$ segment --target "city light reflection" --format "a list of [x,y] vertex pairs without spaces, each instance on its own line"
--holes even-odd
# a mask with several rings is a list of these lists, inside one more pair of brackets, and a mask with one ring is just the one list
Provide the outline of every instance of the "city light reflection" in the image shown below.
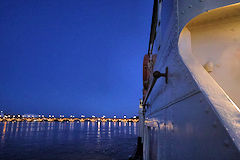
[[97,122],[91,122],[91,130],[94,130],[95,126],[95,123]]
[[[108,121],[104,122],[100,121],[94,122],[88,121],[76,123],[74,122],[41,122],[32,122],[0,122],[0,138],[2,144],[3,142],[5,146],[7,141],[8,143],[8,139],[14,138],[15,139],[19,139],[19,137],[23,137],[26,139],[33,141],[37,141],[38,138],[44,138],[41,140],[47,140],[52,137],[56,137],[55,138],[58,142],[64,139],[70,141],[76,137],[80,138],[78,139],[84,138],[85,141],[90,142],[94,139],[94,142],[100,145],[103,139],[108,140],[119,136],[132,134],[132,133],[136,134],[136,131],[133,132],[134,124],[136,128],[136,123],[132,124],[132,122],[114,122]],[[79,136],[74,136],[68,131],[73,131],[81,130]],[[63,138],[63,130],[65,129],[64,134]],[[25,143],[23,140],[21,143]]]
[[111,124],[112,124],[109,120],[108,125],[108,137],[112,138],[111,137]]
[[17,137],[19,129],[19,123],[21,122],[16,122],[17,125],[16,126],[15,137]]
[[80,125],[81,131],[84,127],[84,122],[80,121]]
[[119,123],[119,129],[118,127],[119,131],[119,134],[121,134],[121,128],[122,130],[121,123],[120,121]]
[[12,126],[14,126],[14,122],[12,122],[10,126],[9,124],[10,130],[10,138],[12,136],[14,127]]
[[86,138],[88,141],[89,137],[89,133],[90,127],[90,123],[91,122],[87,121],[87,129]]
[[74,128],[74,122],[70,122],[70,130],[73,130]]
[[97,123],[97,142],[99,143],[100,142],[101,134],[101,122],[99,120]]
[[26,122],[26,126],[25,137],[29,136],[28,135],[29,127],[30,122]]
[[1,143],[4,143],[4,141],[6,130],[7,122],[4,122],[3,131],[2,132]]
[[129,128],[128,126],[129,130],[129,133],[131,136],[132,132],[132,126],[131,128],[132,124],[133,123],[129,122]]
[[137,123],[135,122],[133,122],[134,128],[134,135],[138,134],[137,133]]

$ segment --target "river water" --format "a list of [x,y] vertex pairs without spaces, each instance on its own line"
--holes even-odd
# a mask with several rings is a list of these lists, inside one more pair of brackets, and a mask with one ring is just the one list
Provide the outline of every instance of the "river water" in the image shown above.
[[0,122],[0,159],[3,160],[128,160],[129,155],[133,153],[136,147],[137,137],[137,123],[130,122],[126,123],[120,122],[91,122],[85,121],[87,122]]

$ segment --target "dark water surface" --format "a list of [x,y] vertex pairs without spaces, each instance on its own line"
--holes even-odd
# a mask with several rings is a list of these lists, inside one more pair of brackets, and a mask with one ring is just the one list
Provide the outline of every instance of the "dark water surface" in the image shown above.
[[128,159],[128,157],[135,150],[137,139],[137,123],[129,122],[130,123],[114,122],[89,122],[84,122],[0,122],[0,159],[3,160],[114,160],[121,160]]

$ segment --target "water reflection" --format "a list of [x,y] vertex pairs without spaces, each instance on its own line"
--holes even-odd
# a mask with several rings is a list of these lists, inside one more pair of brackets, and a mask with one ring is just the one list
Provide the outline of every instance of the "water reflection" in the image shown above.
[[80,126],[81,130],[84,128],[84,122],[80,122]]
[[[72,152],[76,151],[76,154],[93,153],[103,153],[102,149],[110,150],[118,150],[114,147],[120,147],[121,145],[130,143],[128,138],[133,138],[132,144],[134,145],[136,143],[136,139],[137,127],[136,123],[130,122],[103,122],[99,121],[95,122],[86,121],[84,122],[20,122],[0,122],[0,157],[4,154],[8,155],[7,151],[8,152],[14,152],[14,148],[16,148],[16,151],[20,151],[27,155],[28,151],[31,156],[30,151],[35,149],[34,155],[38,155],[38,150],[40,146],[44,148],[53,148],[50,152],[57,152],[61,147],[68,151]],[[39,160],[42,158],[31,158],[34,159]],[[119,137],[122,137],[120,142]],[[113,149],[110,146],[114,145]],[[8,159],[15,160],[10,158],[4,158]],[[20,153],[13,153],[17,155]],[[123,140],[127,137],[126,141]],[[39,157],[43,156],[42,153]],[[26,157],[21,159],[27,159]],[[48,149],[45,150],[47,153]],[[47,159],[51,158],[44,158]]]
[[90,123],[91,122],[87,121],[87,126],[86,139],[87,141],[89,138],[89,133],[90,127]]
[[4,124],[2,132],[1,142],[4,143],[5,133],[6,135],[6,130],[7,122],[4,122]]
[[92,131],[95,130],[95,123],[97,122],[91,122],[91,129]]
[[118,129],[120,135],[121,133],[121,128],[122,130],[121,125],[122,122],[119,122],[118,125],[119,126]]
[[108,122],[108,137],[111,138],[111,122]]
[[102,126],[105,130],[106,123],[107,122],[99,122],[102,123]]
[[97,141],[99,144],[101,136],[100,130],[101,132],[101,122],[99,120],[97,123]]
[[40,130],[40,123],[42,122],[37,122],[37,132],[41,131]]
[[14,122],[11,122],[13,123],[9,123],[11,124],[10,129],[10,137],[11,137],[13,133],[13,130],[14,126],[13,128]]
[[70,122],[70,130],[73,130],[74,128],[74,122]]
[[127,127],[127,122],[123,122],[123,127],[124,125],[123,130],[124,128],[124,134],[128,133],[127,132],[127,128],[126,125]]
[[114,124],[114,131],[113,135],[116,135],[116,132],[117,128],[116,130],[117,122],[113,122]]
[[16,138],[19,130],[19,122],[15,122],[17,123],[15,134],[15,136]]
[[133,122],[134,128],[134,135],[136,135],[137,131],[137,123],[135,122]]

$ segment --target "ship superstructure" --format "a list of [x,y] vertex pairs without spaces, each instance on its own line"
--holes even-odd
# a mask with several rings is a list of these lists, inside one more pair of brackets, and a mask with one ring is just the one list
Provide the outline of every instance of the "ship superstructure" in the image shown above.
[[207,159],[212,160],[214,159],[223,160],[240,159],[240,0],[154,0],[153,13],[148,53],[144,56],[143,77],[143,99],[140,104],[139,121],[140,126],[139,130],[143,145],[143,160],[149,160],[161,159],[174,160],[180,159],[185,160]]

